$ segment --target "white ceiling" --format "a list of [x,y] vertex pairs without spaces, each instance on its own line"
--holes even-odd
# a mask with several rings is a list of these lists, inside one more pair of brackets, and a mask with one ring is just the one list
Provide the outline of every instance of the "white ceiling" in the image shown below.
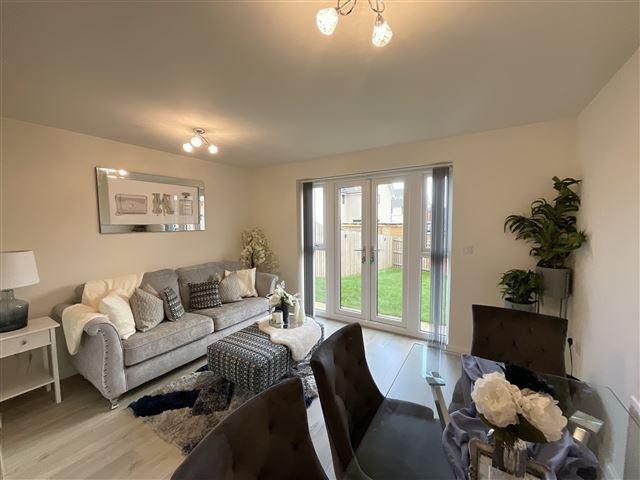
[[334,3],[327,2],[2,2],[2,115],[179,154],[193,127],[204,127],[220,148],[219,161],[240,165],[267,165],[386,145],[442,137],[557,118],[577,113],[638,47],[638,2],[548,2],[419,2],[389,1],[385,15],[394,31],[393,41],[383,49],[370,45],[373,16],[364,0],[360,1],[353,15],[341,19],[333,37],[324,37],[315,26],[315,12]]

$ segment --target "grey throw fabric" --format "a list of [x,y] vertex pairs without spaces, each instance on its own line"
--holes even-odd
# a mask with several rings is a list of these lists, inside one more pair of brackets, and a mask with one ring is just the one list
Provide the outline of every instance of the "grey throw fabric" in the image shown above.
[[129,300],[137,331],[145,332],[158,325],[164,318],[165,314],[163,301],[158,297],[142,289],[137,288]]
[[154,328],[145,332],[139,332],[122,341],[124,356],[124,365],[130,366],[160,355],[199,339],[205,337],[213,332],[214,328],[212,320],[208,317],[192,313],[185,313],[180,321],[174,322],[164,321]]
[[[461,386],[464,407],[451,413],[450,420],[445,429],[442,436],[443,449],[457,479],[463,480],[467,478],[467,469],[470,462],[468,444],[472,438],[478,438],[484,442],[488,442],[487,427],[480,418],[470,395],[475,381],[486,373],[501,372],[501,363],[470,355],[463,355],[461,364],[462,368],[461,378],[456,385],[456,389]],[[528,444],[529,456],[550,468],[552,472],[551,478],[567,479],[582,478],[597,478],[598,458],[583,444],[573,439],[567,428],[559,441],[543,444]],[[569,399],[569,393],[567,392],[558,396]],[[563,387],[559,384],[554,386],[558,389]],[[578,473],[582,472],[584,476]]]
[[237,302],[242,300],[242,286],[236,274],[232,273],[220,281],[219,286],[219,296],[222,303],[230,303]]
[[259,297],[244,298],[241,302],[223,304],[221,307],[199,310],[196,313],[208,316],[213,319],[215,331],[223,330],[245,319],[255,317],[262,314],[266,315],[268,312],[268,299]]
[[163,298],[165,314],[168,320],[173,321],[179,320],[185,313],[184,308],[178,295],[171,287],[168,287],[163,290],[161,294]]
[[208,281],[196,283],[189,283],[190,296],[189,299],[189,308],[192,310],[196,310],[221,306],[222,304],[219,293],[219,282],[217,281]]

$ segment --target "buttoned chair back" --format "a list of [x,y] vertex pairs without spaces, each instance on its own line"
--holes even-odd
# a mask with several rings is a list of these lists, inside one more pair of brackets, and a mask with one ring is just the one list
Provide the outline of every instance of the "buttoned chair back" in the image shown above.
[[311,358],[311,365],[315,377],[331,448],[336,477],[341,478],[354,456],[354,453],[382,402],[384,397],[377,387],[366,362],[364,344],[361,325],[355,323],[344,327],[333,334],[320,345]]
[[473,337],[471,349],[472,355],[501,362],[510,361],[538,372],[562,376],[566,376],[565,359],[564,352],[567,339],[567,320],[563,318],[535,313],[484,305],[472,305],[473,319]]
[[326,475],[318,459],[310,436],[301,382],[297,377],[282,381],[257,395],[233,412],[212,430],[196,447],[173,474],[172,480],[222,480],[241,479],[245,480],[260,479],[270,480],[293,479],[326,480]]

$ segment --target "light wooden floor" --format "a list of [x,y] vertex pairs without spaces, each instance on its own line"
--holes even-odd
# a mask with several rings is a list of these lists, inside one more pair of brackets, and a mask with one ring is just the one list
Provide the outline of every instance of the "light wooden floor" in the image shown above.
[[[151,428],[135,417],[126,407],[130,402],[177,377],[193,371],[206,362],[204,357],[124,395],[120,400],[120,408],[110,411],[108,402],[86,381],[78,375],[62,381],[62,404],[56,405],[53,400],[53,393],[40,389],[0,404],[2,419],[1,441],[7,479],[33,479],[48,478],[71,479],[89,478],[118,479],[145,479],[168,478],[184,458],[178,448],[160,439]],[[391,386],[395,377],[412,345],[420,341],[390,333],[364,328],[367,361],[378,385],[384,393]],[[309,427],[318,456],[329,475],[333,478],[330,451],[319,399],[308,408]],[[444,390],[446,401],[450,400],[452,386],[460,371],[459,356],[430,349],[429,355],[430,369],[438,369],[448,385]],[[342,326],[339,322],[325,321],[327,336]]]

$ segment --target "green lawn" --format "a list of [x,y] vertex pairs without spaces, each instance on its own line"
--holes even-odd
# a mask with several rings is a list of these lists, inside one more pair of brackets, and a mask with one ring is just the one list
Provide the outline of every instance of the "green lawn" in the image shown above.
[[[402,317],[402,270],[398,268],[390,268],[379,271],[379,300],[378,309],[381,314],[398,317]],[[342,278],[341,303],[344,307],[360,310],[361,306],[361,280],[359,274]],[[423,270],[421,282],[421,321],[428,323],[430,318],[430,272]],[[315,302],[326,303],[326,283],[325,278],[315,277]]]

